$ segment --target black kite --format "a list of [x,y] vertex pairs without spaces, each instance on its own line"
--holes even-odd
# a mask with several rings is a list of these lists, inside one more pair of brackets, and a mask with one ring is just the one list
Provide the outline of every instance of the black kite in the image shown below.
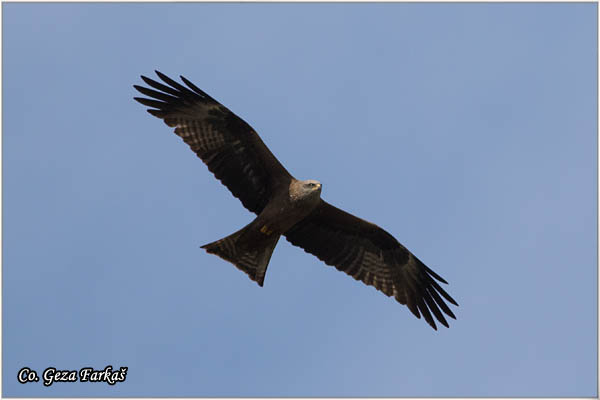
[[391,235],[376,225],[347,213],[329,204],[320,198],[321,184],[313,180],[300,181],[295,179],[274,156],[251,126],[185,78],[180,77],[187,87],[156,71],[157,75],[166,85],[142,76],[143,81],[153,89],[135,85],[135,89],[150,98],[134,98],[150,108],[147,112],[161,119],[181,137],[216,176],[246,208],[258,216],[251,223],[231,235],[202,247],[207,251],[229,261],[262,286],[269,261],[280,236],[284,235],[288,241],[323,261],[406,305],[417,318],[423,317],[436,330],[433,316],[447,328],[448,324],[442,312],[451,317],[455,316],[443,299],[454,305],[459,305],[436,281],[447,283],[444,279],[426,266]]

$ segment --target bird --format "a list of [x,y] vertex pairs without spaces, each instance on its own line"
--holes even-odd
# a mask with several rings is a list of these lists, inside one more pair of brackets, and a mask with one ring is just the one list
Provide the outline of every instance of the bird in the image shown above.
[[208,168],[256,218],[234,234],[200,247],[231,263],[262,287],[270,259],[281,235],[292,244],[315,256],[325,263],[374,288],[404,305],[418,318],[422,318],[437,331],[436,321],[449,328],[446,316],[457,319],[446,302],[458,307],[458,303],[439,285],[448,283],[445,279],[429,268],[385,230],[374,224],[337,208],[321,198],[322,184],[316,180],[298,180],[292,176],[268,148],[254,129],[246,122],[183,76],[180,83],[155,70],[160,82],[142,75],[141,78],[147,86],[133,85],[135,89],[146,97],[133,97],[136,101],[147,107],[150,114],[164,121],[191,149],[204,162]]

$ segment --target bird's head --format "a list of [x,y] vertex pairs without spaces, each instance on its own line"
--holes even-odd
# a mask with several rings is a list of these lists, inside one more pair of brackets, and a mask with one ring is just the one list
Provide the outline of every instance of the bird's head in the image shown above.
[[318,195],[320,195],[322,187],[321,183],[315,180],[310,180],[310,179],[301,182],[303,191],[306,194],[311,194],[315,193]]
[[305,180],[303,181],[295,181],[291,184],[290,189],[290,195],[293,200],[303,200],[301,201],[312,200],[317,201],[320,197],[321,190],[322,186],[321,183],[315,180]]

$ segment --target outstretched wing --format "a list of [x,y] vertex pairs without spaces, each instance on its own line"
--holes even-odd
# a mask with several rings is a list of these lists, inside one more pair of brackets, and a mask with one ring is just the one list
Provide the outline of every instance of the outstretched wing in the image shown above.
[[417,318],[423,317],[433,328],[437,329],[432,313],[441,324],[449,327],[443,313],[455,319],[455,316],[443,299],[457,306],[456,302],[435,280],[448,284],[444,279],[426,266],[387,232],[375,225],[343,211],[322,200],[320,205],[307,217],[285,233],[286,239],[293,244],[316,256],[327,264],[334,266],[338,269],[394,298],[399,302],[406,305]]
[[142,80],[153,89],[135,85],[134,88],[150,98],[134,97],[138,102],[149,107],[148,112],[153,115],[164,120],[167,125],[175,128],[175,133],[182,138],[215,175],[247,209],[257,214],[261,212],[278,187],[287,187],[292,177],[265,145],[256,132],[244,121],[182,76],[180,77],[187,87],[156,71],[157,75],[167,86],[142,75]]

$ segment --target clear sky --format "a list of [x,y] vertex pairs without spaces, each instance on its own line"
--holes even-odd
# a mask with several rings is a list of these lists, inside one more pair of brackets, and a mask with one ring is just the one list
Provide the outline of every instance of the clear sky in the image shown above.
[[[597,212],[597,79],[596,4],[3,4],[3,396],[597,396]],[[450,283],[446,288],[459,303],[456,321],[436,332],[401,305],[281,240],[273,255],[263,289],[228,263],[198,248],[235,231],[253,218],[172,131],[132,99],[141,74],[152,75],[155,68],[176,78],[181,73],[250,123],[293,176],[321,180],[325,200],[383,227]],[[47,366],[67,370],[128,366],[127,380],[110,387],[107,383],[17,383],[17,372],[26,365],[41,374]]]

